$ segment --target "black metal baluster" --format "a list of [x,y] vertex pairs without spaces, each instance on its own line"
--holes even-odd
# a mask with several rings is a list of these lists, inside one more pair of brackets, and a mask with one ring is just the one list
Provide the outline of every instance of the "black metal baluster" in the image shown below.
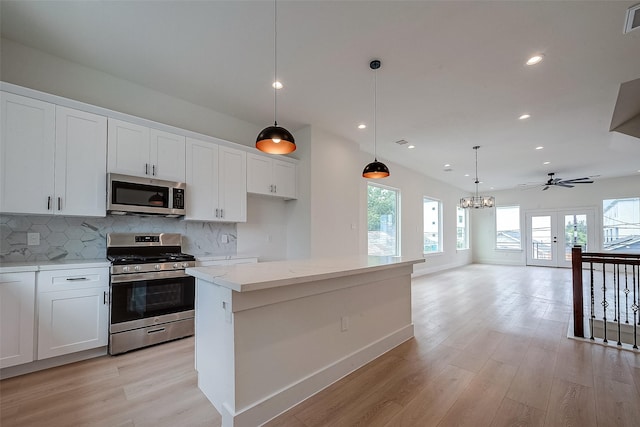
[[628,273],[627,264],[625,264],[624,267],[625,289],[624,288],[625,300],[625,324],[629,324],[629,307],[628,300],[630,291],[628,287]]
[[589,321],[590,325],[590,340],[594,340],[593,329],[594,324],[593,323],[595,316],[595,308],[594,279],[593,266],[593,262],[590,262],[590,317]]
[[[633,284],[632,282],[633,290],[633,297],[634,303],[632,307],[633,315],[634,316],[633,335],[634,343],[633,348],[638,350],[637,341],[637,325],[636,318],[637,320],[638,303],[636,291],[636,283],[640,284],[640,265],[636,270],[636,266],[632,266],[632,274]],[[638,280],[635,278],[638,277]]]
[[620,264],[615,264],[614,277],[614,296],[616,315],[617,319],[614,320],[617,321],[617,337],[618,335],[617,345],[620,346],[622,345],[621,340],[620,305]]
[[608,304],[606,296],[606,265],[603,261],[602,265],[603,277],[602,292],[603,290],[603,300],[601,304],[603,307],[603,342],[606,343],[608,342],[607,337],[607,315],[606,310],[609,304]]

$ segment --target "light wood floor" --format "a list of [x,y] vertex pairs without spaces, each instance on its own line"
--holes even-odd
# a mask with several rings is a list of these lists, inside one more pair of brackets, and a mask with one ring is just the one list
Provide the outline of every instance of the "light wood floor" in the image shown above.
[[[462,268],[415,279],[413,285],[415,337],[268,423],[269,427],[365,426],[640,426],[640,354],[566,338],[571,306],[571,270],[528,267],[471,265]],[[6,380],[0,381],[1,427],[24,426],[220,426],[220,417],[197,388],[193,362],[193,339],[188,339],[115,357],[105,357]]]

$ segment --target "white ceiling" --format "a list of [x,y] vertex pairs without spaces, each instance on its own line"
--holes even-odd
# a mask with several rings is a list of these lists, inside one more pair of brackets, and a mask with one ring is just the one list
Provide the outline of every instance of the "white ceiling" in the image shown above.
[[[623,35],[625,11],[637,1],[282,1],[278,4],[278,74],[285,87],[278,92],[278,123],[292,131],[308,124],[319,126],[373,152],[373,72],[369,68],[370,59],[380,58],[383,66],[378,70],[377,149],[379,159],[398,163],[465,190],[474,190],[474,146],[479,145],[480,190],[517,188],[519,184],[545,181],[549,171],[564,179],[598,175],[602,178],[639,174],[640,139],[608,131],[620,84],[640,77],[640,29]],[[273,1],[15,1],[1,0],[1,36],[20,43],[177,97],[266,127],[273,122]],[[534,68],[523,65],[527,57],[542,52],[546,59]],[[413,151],[393,143],[402,138],[417,146]],[[522,113],[532,114],[528,121],[517,120]],[[365,131],[355,128],[362,121],[370,126]]]

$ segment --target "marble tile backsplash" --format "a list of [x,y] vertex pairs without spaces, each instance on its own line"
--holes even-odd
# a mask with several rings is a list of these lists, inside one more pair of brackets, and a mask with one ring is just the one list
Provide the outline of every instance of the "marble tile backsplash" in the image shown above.
[[[108,233],[158,233],[162,232],[183,234],[183,252],[199,256],[222,256],[235,255],[237,251],[236,223],[198,222],[185,221],[173,218],[133,216],[108,216],[104,218],[82,217],[3,215],[0,218],[0,262],[43,261],[65,259],[71,260],[92,259],[101,259],[106,257],[106,237]],[[27,233],[39,233],[40,245],[27,245]],[[223,243],[223,235],[226,235],[227,243]]]

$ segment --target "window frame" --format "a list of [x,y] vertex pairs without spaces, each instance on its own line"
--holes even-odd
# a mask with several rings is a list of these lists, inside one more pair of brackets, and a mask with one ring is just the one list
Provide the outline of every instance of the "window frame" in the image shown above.
[[[494,239],[494,247],[496,251],[515,252],[523,252],[523,238],[522,229],[523,231],[522,222],[522,210],[520,205],[507,205],[503,206],[495,206]],[[511,248],[499,247],[498,242],[498,212],[502,209],[513,209],[518,208],[518,230],[520,237],[519,248]]]
[[[469,210],[456,205],[456,251],[470,250],[469,227]],[[461,212],[464,216],[464,247],[458,247],[459,240],[458,237],[459,222],[458,221]]]
[[[400,212],[401,204],[401,192],[399,188],[392,187],[377,183],[378,182],[367,181],[366,192],[366,197],[367,207],[366,212],[367,236],[366,240],[367,246],[367,256],[401,256],[401,210]],[[394,192],[396,194],[395,207],[395,253],[392,255],[370,255],[369,232],[369,213],[368,209],[369,199],[369,187],[375,187]]]
[[[618,205],[622,202],[627,201],[631,201],[637,203],[637,211],[632,212],[632,215],[638,219],[638,224],[631,222],[626,224],[637,227],[638,233],[640,235],[640,197],[635,197],[621,197],[602,200],[601,209],[601,225],[600,234],[602,251],[608,253],[631,253],[633,254],[640,253],[640,249],[636,249],[620,247],[615,249],[609,248],[607,244],[608,240],[605,230],[607,228],[615,229],[610,222],[610,218],[605,219],[605,203],[609,201],[609,206],[614,205]],[[629,235],[632,236],[636,236],[636,232]],[[608,237],[612,240],[616,240],[610,236]],[[621,219],[617,222],[624,223]]]
[[[444,253],[443,225],[443,204],[442,200],[433,197],[427,196],[423,196],[422,207],[423,205],[423,213],[422,217],[423,221],[423,234],[422,238],[423,244],[423,256],[429,256],[436,255]],[[437,250],[433,251],[425,251],[425,246],[424,242],[427,232],[425,228],[425,212],[424,207],[427,200],[430,202],[436,202],[438,209],[438,217],[437,221],[438,229],[437,233],[438,235],[438,239]]]

